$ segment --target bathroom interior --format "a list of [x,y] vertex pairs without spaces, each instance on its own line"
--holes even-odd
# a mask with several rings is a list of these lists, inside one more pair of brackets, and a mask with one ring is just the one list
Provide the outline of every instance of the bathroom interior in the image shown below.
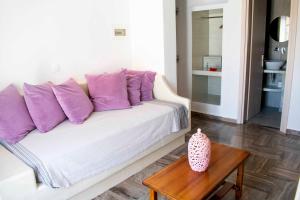
[[[290,11],[290,0],[267,0],[267,7],[266,30],[265,36],[264,63],[261,102],[261,108],[260,112],[253,117],[249,119],[249,122],[269,127],[278,129],[280,128],[282,108],[284,93],[285,77],[287,56],[288,54],[288,42],[290,19],[289,21]],[[255,79],[250,78],[250,81],[255,80]]]
[[[259,60],[256,72],[249,77],[250,82],[260,80],[258,95],[251,95],[251,98],[256,98],[256,104],[259,104],[255,112],[245,120],[249,123],[254,123],[273,128],[280,129],[282,106],[284,91],[286,64],[288,52],[289,19],[290,11],[290,0],[266,0],[266,11],[262,11],[261,15],[266,17],[265,31],[260,33],[265,39],[264,47],[262,46]],[[195,11],[192,12],[192,106],[193,111],[200,112],[204,110],[209,112],[209,109],[213,109],[221,105],[222,71],[222,49],[223,21],[223,8],[215,9]]]

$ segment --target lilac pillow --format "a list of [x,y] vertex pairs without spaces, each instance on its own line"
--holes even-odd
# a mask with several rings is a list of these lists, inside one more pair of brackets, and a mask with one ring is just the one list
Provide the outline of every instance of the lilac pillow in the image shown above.
[[0,139],[11,144],[15,144],[21,140],[31,131],[36,128],[30,116],[28,111],[23,97],[19,94],[17,90],[13,85],[10,85],[6,88],[0,92]]
[[40,132],[47,132],[51,130],[60,123],[65,120],[66,117],[55,96],[51,88],[52,83],[47,83],[40,85],[31,85],[24,82],[24,93],[25,101],[32,119],[35,124],[37,128]]
[[127,87],[128,97],[129,101],[132,106],[139,105],[141,104],[141,82],[142,80],[140,75],[127,75]]
[[98,75],[86,75],[86,80],[87,78],[89,92],[96,111],[101,111],[119,109],[123,109],[130,108],[130,104],[128,100],[127,88],[127,84],[126,77],[124,69],[123,71],[116,73],[110,73],[112,74],[107,73]]
[[156,73],[155,72],[147,71],[142,71],[126,70],[127,75],[137,75],[141,76],[142,80],[141,87],[141,100],[144,101],[150,101],[154,99],[153,94],[154,82]]
[[82,123],[89,117],[92,112],[94,108],[89,98],[84,92],[80,86],[72,79],[71,79],[60,85],[52,85],[52,89],[58,101],[64,112],[72,123],[78,124]]

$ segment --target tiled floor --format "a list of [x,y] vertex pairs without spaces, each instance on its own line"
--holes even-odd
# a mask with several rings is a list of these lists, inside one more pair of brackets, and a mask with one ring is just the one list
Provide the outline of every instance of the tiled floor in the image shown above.
[[275,128],[279,129],[280,128],[281,118],[281,112],[279,112],[278,108],[276,108],[266,107],[262,109],[262,111],[252,118],[249,122],[252,123],[268,127]]
[[[251,156],[247,161],[245,167],[244,187],[243,200],[257,200],[271,199],[282,200],[293,200],[300,174],[300,137],[291,135],[281,135],[277,130],[253,124],[240,125],[232,124],[204,118],[194,114],[192,118],[192,131],[186,137],[187,142],[192,133],[199,127],[207,134],[212,141],[218,142],[245,149],[251,152]],[[116,200],[135,199],[144,200],[148,199],[148,189],[142,185],[142,180],[161,168],[177,159],[187,152],[186,144],[151,165],[139,173],[131,177],[125,181],[96,198],[96,200]],[[234,199],[234,192],[229,192],[225,198],[227,200]],[[235,178],[235,172],[227,178],[233,182]]]

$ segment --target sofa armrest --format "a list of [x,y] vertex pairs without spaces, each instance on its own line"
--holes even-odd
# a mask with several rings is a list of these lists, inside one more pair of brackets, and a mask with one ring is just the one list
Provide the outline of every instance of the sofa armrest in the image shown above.
[[154,83],[154,90],[153,88],[154,97],[157,99],[171,102],[178,103],[183,105],[188,109],[189,113],[189,121],[191,118],[191,102],[189,99],[179,96],[174,92],[172,90],[168,85],[163,75],[156,75],[156,77]]
[[2,146],[0,145],[0,200],[13,199],[21,199],[28,195],[27,194],[31,193],[35,191],[37,187],[35,178],[33,170],[25,164],[10,152]]
[[295,196],[295,200],[299,200],[300,198],[300,177],[299,179],[297,189]]

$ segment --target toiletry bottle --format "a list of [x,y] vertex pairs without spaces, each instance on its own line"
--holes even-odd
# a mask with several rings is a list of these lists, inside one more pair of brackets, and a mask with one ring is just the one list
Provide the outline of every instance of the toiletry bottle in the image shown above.
[[207,62],[205,68],[205,71],[208,71],[209,70],[209,66]]

